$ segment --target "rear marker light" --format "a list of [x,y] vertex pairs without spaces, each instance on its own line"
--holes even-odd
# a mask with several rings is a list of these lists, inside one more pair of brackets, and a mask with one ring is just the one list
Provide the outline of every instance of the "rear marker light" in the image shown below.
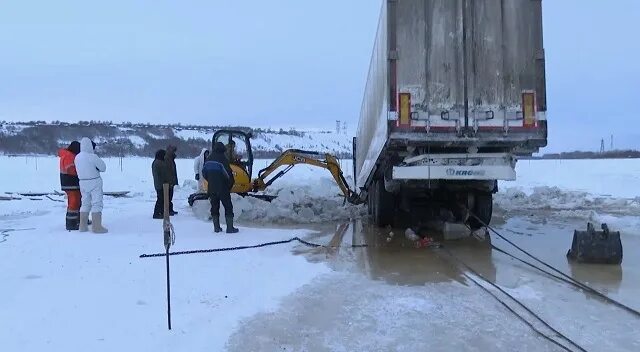
[[524,118],[523,126],[525,127],[532,128],[537,126],[536,111],[536,99],[535,92],[529,91],[523,91],[522,96],[523,120]]
[[411,93],[401,93],[398,95],[399,106],[399,110],[398,127],[411,127]]

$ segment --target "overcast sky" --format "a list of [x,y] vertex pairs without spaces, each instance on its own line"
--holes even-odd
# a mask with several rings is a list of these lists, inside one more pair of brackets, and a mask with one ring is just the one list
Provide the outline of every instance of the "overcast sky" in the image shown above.
[[[380,7],[380,0],[323,0],[150,1],[116,0],[101,2],[73,0],[46,1],[6,0],[0,3],[0,120],[96,120],[236,124],[267,127],[333,128],[336,119],[348,121],[350,129],[356,126]],[[640,147],[640,134],[636,121],[640,119],[640,0],[543,0],[545,23],[550,139],[549,151],[572,149],[598,149],[601,140],[615,134],[616,147]]]

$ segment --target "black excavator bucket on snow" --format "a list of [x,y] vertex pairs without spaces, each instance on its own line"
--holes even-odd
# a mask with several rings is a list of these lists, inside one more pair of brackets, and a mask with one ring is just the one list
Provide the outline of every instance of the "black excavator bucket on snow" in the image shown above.
[[601,224],[602,231],[596,231],[592,223],[587,223],[587,231],[574,231],[572,246],[568,252],[567,257],[580,263],[605,264],[621,264],[623,256],[623,250],[619,231],[610,231],[606,224]]

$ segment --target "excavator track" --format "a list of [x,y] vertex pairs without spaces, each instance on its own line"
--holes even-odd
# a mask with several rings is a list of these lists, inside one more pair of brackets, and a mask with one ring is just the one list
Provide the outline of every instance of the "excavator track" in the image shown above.
[[[259,194],[245,193],[236,193],[242,197],[250,197],[262,200],[267,202],[271,202],[278,197],[274,195]],[[189,196],[188,200],[188,204],[192,207],[196,200],[208,200],[209,198],[208,193],[194,193]]]

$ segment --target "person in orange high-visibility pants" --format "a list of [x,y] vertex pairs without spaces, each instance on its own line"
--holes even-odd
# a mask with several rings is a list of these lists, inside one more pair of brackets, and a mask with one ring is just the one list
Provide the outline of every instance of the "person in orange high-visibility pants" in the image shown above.
[[66,229],[70,231],[79,229],[81,199],[81,195],[78,178],[75,165],[75,157],[80,151],[80,145],[78,141],[73,141],[67,148],[63,148],[58,151],[58,155],[60,158],[60,176],[61,188],[67,195]]

